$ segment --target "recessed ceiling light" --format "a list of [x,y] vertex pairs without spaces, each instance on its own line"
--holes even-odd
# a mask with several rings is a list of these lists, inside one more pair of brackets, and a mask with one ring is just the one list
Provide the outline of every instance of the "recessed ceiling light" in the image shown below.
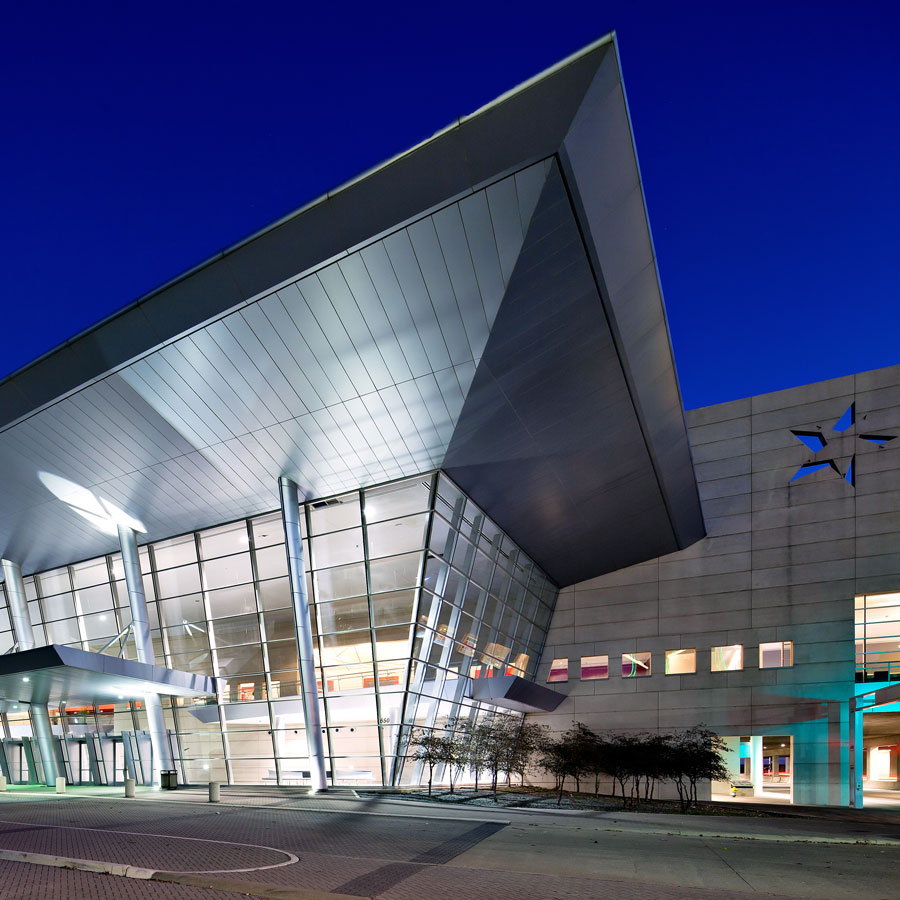
[[24,682],[29,682],[30,680],[30,678],[26,676],[22,678],[23,683]]

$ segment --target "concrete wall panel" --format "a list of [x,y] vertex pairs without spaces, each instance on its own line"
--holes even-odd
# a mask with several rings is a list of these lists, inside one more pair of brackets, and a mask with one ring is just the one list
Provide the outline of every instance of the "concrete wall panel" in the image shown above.
[[[686,412],[708,537],[686,549],[588,582],[562,594],[574,602],[575,612],[560,610],[551,624],[546,654],[553,655],[556,647],[575,646],[570,627],[574,620],[577,639],[610,656],[610,679],[581,683],[565,714],[599,730],[679,729],[700,721],[724,734],[792,735],[794,744],[794,801],[845,804],[848,798],[847,703],[855,685],[854,594],[900,590],[900,370],[899,366]],[[791,667],[758,669],[760,641],[793,641],[794,663]],[[732,643],[744,644],[743,670],[711,672],[711,647]],[[621,652],[651,651],[652,676],[623,680],[617,669]],[[665,676],[665,649],[695,648],[697,674]],[[828,444],[817,454],[802,444],[791,430],[820,428]],[[841,474],[829,468],[791,480],[801,463],[834,457]],[[833,428],[852,401],[856,404],[856,424],[839,433]],[[898,434],[883,450],[858,437],[866,433]],[[855,457],[856,486],[842,477]]]

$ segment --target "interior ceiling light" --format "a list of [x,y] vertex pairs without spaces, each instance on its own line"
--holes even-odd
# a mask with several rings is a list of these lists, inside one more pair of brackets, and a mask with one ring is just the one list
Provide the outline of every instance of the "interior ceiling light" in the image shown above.
[[105,498],[95,495],[92,491],[58,475],[42,471],[37,475],[46,488],[71,509],[91,523],[98,530],[105,534],[116,535],[120,525],[144,534],[147,530],[142,523]]

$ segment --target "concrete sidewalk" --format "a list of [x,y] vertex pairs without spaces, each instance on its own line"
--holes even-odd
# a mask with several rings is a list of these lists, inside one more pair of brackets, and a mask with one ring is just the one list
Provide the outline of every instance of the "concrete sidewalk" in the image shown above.
[[[209,804],[203,791],[143,792],[133,801],[112,795],[120,790],[86,788],[60,796],[34,789],[0,795],[0,877],[6,866],[21,866],[9,854],[39,854],[60,864],[101,865],[101,870],[133,877],[86,876],[134,885],[133,899],[151,885],[210,891],[203,896],[236,894],[292,900],[367,896],[395,900],[434,898],[544,900],[549,897],[577,900],[602,897],[687,900],[746,900],[751,894],[824,900],[878,900],[900,896],[895,875],[900,858],[899,830],[878,824],[809,819],[681,816],[628,813],[567,813],[445,807],[411,801],[359,800],[350,793],[307,798],[298,792],[225,790],[222,804]],[[47,866],[33,865],[37,881]]]

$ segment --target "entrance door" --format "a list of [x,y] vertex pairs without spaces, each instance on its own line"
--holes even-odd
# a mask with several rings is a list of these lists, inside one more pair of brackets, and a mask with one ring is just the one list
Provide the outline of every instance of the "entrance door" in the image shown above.
[[121,737],[111,737],[110,740],[112,747],[112,770],[110,783],[115,784],[120,784],[124,783],[125,767],[125,761],[124,744]]
[[82,784],[90,784],[92,780],[91,775],[90,758],[86,740],[82,738],[77,741],[78,755],[78,760],[77,783]]

